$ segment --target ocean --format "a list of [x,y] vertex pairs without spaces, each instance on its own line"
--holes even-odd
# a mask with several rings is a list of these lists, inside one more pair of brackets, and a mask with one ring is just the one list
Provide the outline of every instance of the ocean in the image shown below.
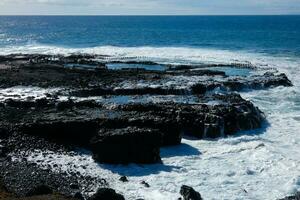
[[151,47],[180,47],[203,48],[210,48],[232,50],[245,50],[266,53],[299,55],[300,49],[300,16],[163,16],[142,16],[138,17],[134,16],[116,16],[66,17],[62,16],[50,17],[46,16],[24,17],[2,17],[0,19],[0,47],[39,45],[45,45],[78,48],[85,48],[107,46],[130,47],[150,46]]
[[[144,198],[149,199],[178,199],[178,190],[183,183],[191,186],[201,193],[204,199],[266,199],[274,200],[296,192],[300,189],[300,69],[300,16],[88,16],[84,17],[74,16],[70,17],[58,16],[51,17],[45,16],[17,16],[13,17],[3,16],[0,19],[0,54],[25,53],[58,54],[87,53],[104,55],[117,59],[144,60],[165,63],[181,64],[214,63],[222,64],[235,63],[250,63],[259,68],[269,67],[277,69],[287,75],[294,85],[293,87],[278,87],[265,90],[243,91],[240,95],[251,101],[265,113],[268,123],[263,129],[246,132],[232,137],[215,140],[183,140],[183,146],[162,148],[161,153],[164,165],[145,165],[111,166],[102,168],[91,159],[84,162],[90,162],[90,168],[85,172],[92,174],[105,174],[112,177],[118,174],[129,175],[132,182],[148,181],[152,187],[143,190],[134,183],[111,185],[130,199]],[[59,162],[81,162],[79,158],[64,158],[58,157]],[[185,144],[199,150],[200,155],[194,155],[189,148],[185,148]]]

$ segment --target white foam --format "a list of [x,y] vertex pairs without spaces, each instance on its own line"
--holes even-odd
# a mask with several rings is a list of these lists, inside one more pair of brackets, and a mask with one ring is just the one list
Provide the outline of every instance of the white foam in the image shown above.
[[71,48],[55,46],[51,46],[35,44],[20,46],[12,46],[0,48],[1,50],[0,55],[4,55],[17,53],[32,54],[30,53],[45,54],[58,54],[67,55],[77,53],[89,54],[104,55],[110,56],[112,60],[120,58],[132,60],[136,60],[137,59],[142,60],[153,61],[163,63],[172,63],[176,64],[185,63],[183,64],[192,63],[220,63],[224,64],[237,63],[245,63],[259,64],[266,65],[266,63],[261,63],[260,57],[258,58],[256,53],[243,52],[239,52],[239,53],[227,50],[212,49],[204,48],[178,47],[124,47],[108,46],[104,46],[85,48]]
[[14,87],[0,89],[0,101],[4,101],[8,99],[21,100],[28,100],[32,99],[33,100],[45,98],[47,97],[47,94],[53,94],[63,90],[60,88],[46,88],[48,89],[38,87],[24,86],[16,86]]

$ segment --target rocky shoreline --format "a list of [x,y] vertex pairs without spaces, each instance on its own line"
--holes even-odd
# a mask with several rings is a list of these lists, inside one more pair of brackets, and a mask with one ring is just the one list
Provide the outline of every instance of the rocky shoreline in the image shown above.
[[[261,128],[266,123],[264,114],[252,103],[244,99],[236,92],[244,90],[265,89],[272,87],[289,87],[293,85],[285,74],[280,73],[273,69],[261,70],[252,65],[224,64],[183,65],[161,64],[148,61],[134,61],[112,60],[100,55],[16,55],[0,56],[0,157],[1,180],[3,187],[0,196],[4,193],[12,198],[46,195],[40,199],[73,199],[125,199],[110,188],[110,183],[105,176],[97,179],[78,173],[71,174],[53,171],[51,165],[42,167],[38,162],[29,161],[26,157],[33,152],[60,152],[71,156],[74,150],[80,148],[90,151],[97,162],[107,164],[123,164],[136,163],[140,164],[161,163],[160,148],[164,146],[180,145],[182,137],[192,137],[196,139],[213,139],[233,135],[239,132]],[[183,195],[193,191],[186,186],[182,190],[183,199],[201,199],[201,195],[193,193],[194,198]],[[67,197],[55,196],[58,193]],[[236,75],[231,73],[237,69]],[[144,182],[145,187],[151,187]]]

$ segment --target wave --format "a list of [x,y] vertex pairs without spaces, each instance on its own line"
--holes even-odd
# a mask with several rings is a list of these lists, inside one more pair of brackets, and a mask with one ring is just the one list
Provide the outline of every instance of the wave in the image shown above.
[[227,50],[217,49],[204,48],[186,47],[153,47],[149,46],[135,47],[128,47],[106,46],[93,47],[87,48],[72,48],[56,46],[50,46],[33,43],[34,44],[30,44],[22,46],[15,46],[0,48],[1,51],[0,54],[4,55],[11,54],[60,54],[64,55],[75,54],[90,54],[103,55],[109,57],[113,59],[123,58],[132,59],[136,59],[160,62],[177,63],[237,63],[235,62],[246,63],[253,62],[255,64],[263,63],[258,59],[253,58],[262,57],[254,53],[239,51],[241,52]]

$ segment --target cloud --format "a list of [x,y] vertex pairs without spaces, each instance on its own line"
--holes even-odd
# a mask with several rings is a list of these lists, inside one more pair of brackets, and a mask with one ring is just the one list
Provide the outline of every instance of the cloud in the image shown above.
[[1,0],[2,2],[2,4],[17,4],[30,5],[35,6],[33,5],[43,4],[59,6],[68,6],[79,5],[86,6],[84,5],[89,5],[89,1],[75,0],[40,0]]
[[226,14],[300,14],[300,0],[110,0],[112,1],[106,0],[0,0],[0,14],[75,14],[73,15],[82,14],[143,14],[201,14],[205,15]]

